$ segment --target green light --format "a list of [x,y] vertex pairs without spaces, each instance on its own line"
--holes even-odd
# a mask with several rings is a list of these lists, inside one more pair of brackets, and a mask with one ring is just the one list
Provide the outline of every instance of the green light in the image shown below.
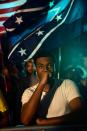
[[50,8],[54,5],[54,1],[53,1],[49,3]]

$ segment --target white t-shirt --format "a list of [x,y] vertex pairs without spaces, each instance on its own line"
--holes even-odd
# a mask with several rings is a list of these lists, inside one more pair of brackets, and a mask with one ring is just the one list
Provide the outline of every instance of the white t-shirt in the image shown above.
[[[73,81],[66,79],[68,80],[64,80],[60,86],[58,87],[56,91],[49,107],[48,112],[46,117],[48,118],[53,117],[61,116],[65,114],[70,113],[71,111],[69,107],[69,102],[73,99],[77,97],[80,97],[80,94],[77,88],[77,87]],[[36,88],[37,88],[38,84],[32,87],[27,88],[24,92],[22,96],[21,102],[22,100],[22,105],[28,102]],[[42,100],[44,96],[44,95],[47,93],[43,91],[42,93],[41,100]]]

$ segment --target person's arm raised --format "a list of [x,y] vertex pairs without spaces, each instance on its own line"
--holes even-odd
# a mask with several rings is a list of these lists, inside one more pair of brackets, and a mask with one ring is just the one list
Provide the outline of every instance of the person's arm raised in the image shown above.
[[43,75],[43,76],[38,86],[33,94],[27,103],[23,105],[21,115],[21,121],[24,125],[28,125],[31,124],[31,123],[33,119],[36,115],[38,111],[38,108],[40,103],[42,92],[44,88],[44,87],[47,82],[48,75],[46,71]]

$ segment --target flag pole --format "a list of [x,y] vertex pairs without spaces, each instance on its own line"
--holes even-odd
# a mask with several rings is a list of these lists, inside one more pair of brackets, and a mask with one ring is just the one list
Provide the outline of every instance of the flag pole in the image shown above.
[[58,57],[59,55],[58,62],[58,74],[57,75],[58,79],[60,79],[60,75],[61,63],[61,48],[59,48]]

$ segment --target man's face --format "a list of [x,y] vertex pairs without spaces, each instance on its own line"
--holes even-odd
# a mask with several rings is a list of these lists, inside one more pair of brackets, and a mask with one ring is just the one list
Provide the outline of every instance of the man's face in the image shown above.
[[36,63],[36,69],[39,80],[42,76],[42,73],[46,71],[47,71],[50,77],[52,76],[53,72],[53,67],[54,65],[51,58],[49,57],[39,57],[41,58],[37,58]]

